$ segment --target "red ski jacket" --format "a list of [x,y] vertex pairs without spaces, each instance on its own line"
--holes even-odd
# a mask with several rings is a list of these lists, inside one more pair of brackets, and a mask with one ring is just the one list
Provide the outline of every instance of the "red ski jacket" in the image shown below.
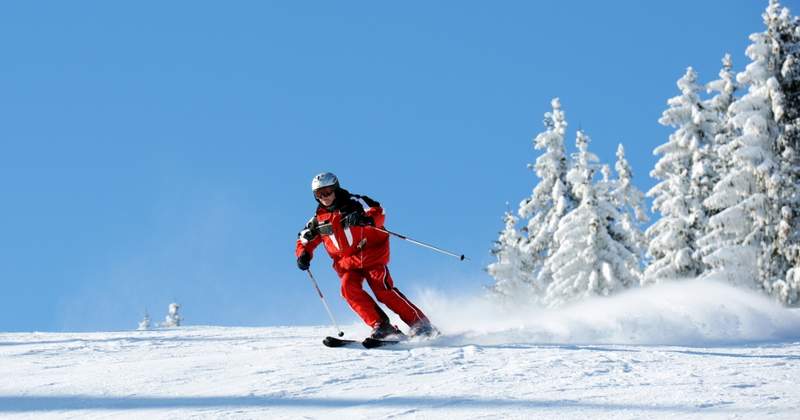
[[379,203],[365,196],[355,196],[340,187],[336,192],[336,198],[332,206],[326,208],[319,204],[315,215],[298,235],[296,246],[296,257],[306,252],[313,257],[314,249],[322,242],[333,261],[333,267],[339,274],[352,270],[387,265],[389,261],[389,234],[369,226],[343,226],[342,219],[353,212],[372,218],[376,228],[383,228],[385,219],[384,211]]

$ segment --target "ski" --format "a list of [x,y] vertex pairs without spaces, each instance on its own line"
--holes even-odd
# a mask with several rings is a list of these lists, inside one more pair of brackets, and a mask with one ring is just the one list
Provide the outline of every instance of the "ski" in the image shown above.
[[328,336],[323,339],[323,343],[325,346],[333,348],[351,346],[357,344],[361,344],[365,348],[370,349],[399,343],[404,340],[381,340],[370,338],[368,337],[361,341],[346,339],[341,339]]
[[368,349],[377,348],[385,346],[397,344],[403,342],[408,342],[412,343],[419,342],[424,342],[436,337],[418,337],[414,340],[409,340],[405,338],[376,339],[368,337],[360,341],[349,339],[342,339],[329,336],[323,340],[323,344],[328,347],[336,348],[339,347],[350,347],[359,344]]
[[403,334],[393,334],[384,339],[377,339],[370,337],[365,338],[361,341],[349,339],[344,339],[328,336],[323,339],[323,343],[325,346],[334,348],[339,347],[354,346],[352,345],[360,344],[365,348],[369,349],[392,345],[407,341],[409,337],[408,337]]
[[328,336],[323,340],[323,344],[328,347],[341,347],[355,344],[360,342],[355,340],[341,339],[333,337]]
[[368,337],[361,342],[363,346],[368,349],[376,348],[389,345],[397,344],[404,340],[395,340],[391,339],[387,340],[381,340]]

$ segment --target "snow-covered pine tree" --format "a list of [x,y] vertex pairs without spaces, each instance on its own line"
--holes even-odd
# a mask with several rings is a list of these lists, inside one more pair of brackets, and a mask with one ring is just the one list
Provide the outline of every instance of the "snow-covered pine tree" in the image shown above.
[[[708,219],[723,210],[714,206],[714,200],[708,200],[714,193],[714,188],[717,184],[730,170],[733,161],[732,156],[732,140],[736,135],[736,131],[730,122],[728,112],[730,105],[735,99],[735,94],[738,88],[732,68],[732,60],[730,54],[726,54],[722,60],[723,66],[719,73],[719,79],[713,81],[706,84],[706,89],[709,94],[715,93],[711,98],[703,102],[709,128],[709,134],[713,134],[713,139],[706,154],[711,160],[708,182],[711,186],[711,191],[703,197],[703,207]],[[705,261],[705,257],[718,249],[729,240],[730,233],[720,226],[712,227],[711,223],[706,223],[701,235],[697,240],[696,258]]]
[[644,195],[632,182],[633,175],[632,170],[625,156],[625,151],[623,145],[619,143],[616,155],[617,159],[615,165],[617,179],[612,181],[607,202],[612,204],[616,212],[614,224],[609,228],[613,237],[624,246],[627,251],[632,254],[636,262],[636,266],[630,268],[637,278],[641,278],[643,266],[646,243],[641,224],[648,220],[644,207]]
[[625,150],[623,145],[619,143],[616,154],[617,159],[615,165],[618,180],[611,197],[618,206],[631,216],[631,219],[641,223],[648,221],[648,217],[644,208],[644,194],[636,187],[632,184],[633,173],[625,155]]
[[[774,189],[770,192],[773,208],[777,218],[776,235],[769,253],[776,262],[771,264],[773,281],[771,285],[772,293],[782,302],[795,305],[800,303],[800,155],[800,25],[797,17],[792,17],[788,9],[781,6],[778,1],[772,1],[763,16],[768,28],[766,32],[773,56],[774,74],[779,90],[779,94],[773,92],[774,96],[772,100],[773,114],[779,129],[776,148],[776,153],[778,160],[778,173],[771,184]],[[783,258],[774,258],[777,253]]]
[[723,66],[718,73],[719,79],[714,80],[706,84],[706,90],[709,94],[717,92],[711,98],[704,103],[705,108],[715,112],[717,116],[718,123],[724,123],[728,108],[735,99],[735,94],[738,88],[735,74],[732,69],[733,65],[732,59],[730,54],[726,53],[721,60]]
[[140,322],[139,322],[137,330],[141,331],[145,331],[150,329],[151,327],[151,323],[149,315],[146,311],[144,317]]
[[168,308],[168,313],[165,318],[165,322],[161,324],[161,327],[178,327],[181,325],[182,317],[178,314],[180,305],[176,303],[171,303]]
[[[544,151],[529,168],[533,170],[540,180],[533,190],[532,195],[520,202],[518,213],[524,224],[522,240],[518,243],[521,253],[520,268],[527,271],[516,277],[516,281],[525,282],[531,289],[533,295],[542,295],[550,281],[550,274],[544,268],[544,262],[551,251],[554,233],[561,218],[575,206],[575,199],[567,180],[568,163],[564,143],[567,123],[558,98],[551,100],[552,111],[545,113],[544,120],[545,131],[538,134],[534,139],[534,149]],[[507,226],[508,237],[513,237]],[[504,244],[505,249],[510,249],[510,245]]]
[[668,100],[669,107],[662,115],[658,123],[676,128],[666,143],[656,148],[653,153],[662,155],[650,176],[662,180],[647,193],[654,198],[653,209],[661,214],[661,218],[645,232],[649,242],[648,253],[652,260],[645,271],[644,283],[648,284],[670,279],[694,277],[703,271],[703,263],[696,258],[697,237],[703,234],[706,217],[702,202],[711,190],[708,173],[713,169],[713,163],[708,160],[709,153],[702,152],[713,139],[707,116],[700,98],[701,87],[697,83],[697,73],[689,66],[684,76],[676,82],[682,94]]
[[[626,181],[621,178],[611,179],[611,172],[608,165],[601,165],[601,180],[595,184],[594,188],[598,209],[603,226],[610,238],[621,246],[615,248],[621,254],[617,256],[622,263],[611,266],[621,273],[616,273],[615,278],[632,279],[625,282],[624,287],[638,286],[641,282],[642,274],[642,259],[644,251],[644,236],[637,220],[636,215],[646,218],[640,206],[631,205],[633,201],[641,201],[643,194],[631,184],[624,185]],[[622,163],[618,160],[616,166],[628,165],[622,153]]]
[[506,212],[504,218],[505,226],[491,252],[498,260],[487,267],[487,271],[495,280],[495,284],[491,287],[491,291],[504,302],[515,303],[526,303],[536,299],[536,287],[533,276],[534,270],[530,256],[522,250],[521,245],[523,238],[517,227],[518,219],[510,212]]
[[[735,94],[738,88],[732,68],[733,64],[730,54],[726,54],[722,60],[723,66],[719,73],[719,79],[713,81],[706,84],[706,89],[709,94],[716,93],[702,104],[707,112],[707,120],[710,131],[714,135],[711,145],[711,154],[716,157],[713,161],[712,174],[713,178],[709,180],[713,187],[729,169],[731,164],[730,150],[726,147],[730,143],[734,133],[729,121],[728,114],[729,105],[735,100]],[[707,209],[707,213],[715,213],[714,209]]]
[[[630,270],[638,263],[629,251],[609,234],[609,223],[613,223],[613,205],[605,206],[600,204],[593,179],[597,166],[597,157],[588,151],[589,137],[579,130],[576,141],[578,152],[574,158],[574,164],[568,173],[567,180],[573,187],[573,193],[580,201],[580,205],[562,218],[555,233],[552,255],[546,259],[544,271],[552,273],[552,280],[548,286],[543,302],[552,307],[559,306],[588,296],[597,295],[606,296],[637,283],[638,279]],[[608,170],[604,170],[604,180],[608,183]],[[607,195],[602,200],[611,201]]]
[[732,164],[715,186],[712,194],[706,201],[707,207],[719,211],[708,220],[712,238],[704,238],[704,245],[714,248],[703,259],[711,268],[703,277],[719,278],[758,289],[762,289],[784,301],[789,297],[785,288],[776,287],[790,269],[778,245],[778,231],[780,216],[781,157],[778,153],[777,141],[782,129],[777,122],[783,112],[783,94],[777,78],[785,58],[781,56],[780,41],[774,36],[781,16],[787,16],[777,1],[772,0],[763,16],[768,31],[750,35],[752,43],[745,52],[751,61],[737,77],[737,82],[743,87],[747,87],[747,94],[730,104],[728,116],[734,138],[722,149],[730,153]]

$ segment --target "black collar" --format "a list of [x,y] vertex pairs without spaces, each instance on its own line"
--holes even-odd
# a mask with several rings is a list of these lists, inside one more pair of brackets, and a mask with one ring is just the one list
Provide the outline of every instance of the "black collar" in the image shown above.
[[351,203],[351,194],[346,190],[340,187],[335,190],[335,199],[331,206],[325,207],[322,204],[319,199],[315,198],[318,203],[318,208],[323,209],[330,212],[341,209],[347,206]]

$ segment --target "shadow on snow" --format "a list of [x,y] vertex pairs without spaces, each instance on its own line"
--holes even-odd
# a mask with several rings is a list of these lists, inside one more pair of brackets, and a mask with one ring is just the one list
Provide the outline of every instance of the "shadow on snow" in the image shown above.
[[472,409],[486,408],[493,409],[560,409],[569,408],[604,411],[611,410],[637,410],[659,413],[693,413],[703,409],[723,408],[727,412],[741,411],[730,406],[731,403],[721,403],[717,405],[632,404],[568,400],[524,399],[495,399],[460,397],[391,397],[380,399],[354,398],[288,397],[265,396],[151,397],[132,396],[128,397],[111,397],[79,395],[27,396],[7,396],[0,396],[0,413],[44,412],[74,410],[119,410],[174,409],[267,408],[343,408],[368,406],[378,408],[457,409],[461,408]]

